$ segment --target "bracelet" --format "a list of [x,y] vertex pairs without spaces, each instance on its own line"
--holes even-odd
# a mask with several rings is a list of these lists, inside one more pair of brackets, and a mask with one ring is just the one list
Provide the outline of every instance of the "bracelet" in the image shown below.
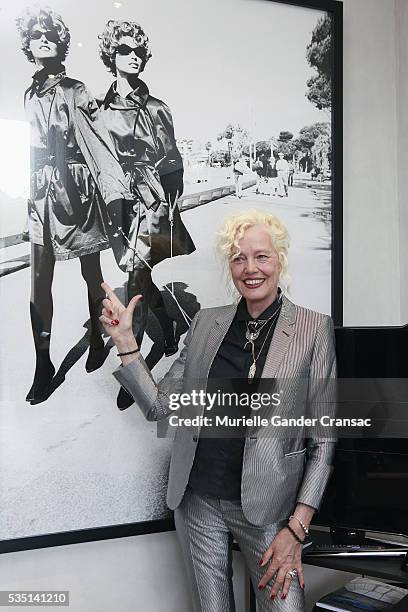
[[117,352],[117,356],[120,357],[129,355],[134,354],[140,351],[139,350],[138,348],[136,349],[128,352],[118,353]]
[[288,525],[286,525],[286,529],[288,529],[288,530],[297,541],[298,543],[303,544],[304,540],[301,539],[292,528]]
[[289,518],[289,520],[294,519],[299,523],[306,536],[310,535],[309,534],[309,530],[306,526],[302,521],[302,520],[295,515],[291,515]]

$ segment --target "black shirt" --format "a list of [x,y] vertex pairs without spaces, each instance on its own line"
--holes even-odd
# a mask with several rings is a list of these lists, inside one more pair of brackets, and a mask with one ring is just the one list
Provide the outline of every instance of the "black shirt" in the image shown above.
[[[207,388],[207,392],[215,392],[219,389],[224,392],[250,393],[256,391],[269,349],[281,306],[281,297],[280,292],[277,298],[258,318],[253,319],[248,312],[245,300],[242,298],[238,305],[236,314],[211,366]],[[189,485],[198,493],[224,499],[240,499],[243,456],[245,441],[245,428],[232,428],[222,431],[229,437],[220,437],[220,431],[215,427],[202,427],[193,465],[190,475]],[[254,340],[256,363],[256,374],[253,383],[248,385],[248,373],[253,360],[250,342],[244,347],[248,321],[256,321],[259,327],[271,317],[270,321],[265,324],[258,338]],[[229,408],[215,404],[211,411],[207,413],[215,421],[216,415],[249,416],[251,409],[247,406]],[[249,324],[252,331],[257,326]]]

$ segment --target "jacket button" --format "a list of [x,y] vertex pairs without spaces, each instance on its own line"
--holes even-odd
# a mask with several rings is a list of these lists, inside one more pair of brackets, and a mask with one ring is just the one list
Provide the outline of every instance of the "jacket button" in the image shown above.
[[198,441],[198,436],[194,435],[193,437],[193,441],[196,442]]

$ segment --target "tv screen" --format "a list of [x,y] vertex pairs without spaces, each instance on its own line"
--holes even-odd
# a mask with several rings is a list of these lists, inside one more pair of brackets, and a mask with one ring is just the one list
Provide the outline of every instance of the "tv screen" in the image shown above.
[[[325,494],[321,508],[314,522],[319,525],[408,535],[408,438],[364,439],[340,439],[337,446],[333,474]],[[408,326],[383,328],[336,328],[336,348],[339,378],[408,378]],[[408,420],[408,396],[406,402],[406,412]]]

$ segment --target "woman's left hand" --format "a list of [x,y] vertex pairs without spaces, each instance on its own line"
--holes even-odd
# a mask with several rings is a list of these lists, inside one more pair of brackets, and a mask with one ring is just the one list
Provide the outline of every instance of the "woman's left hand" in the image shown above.
[[[289,590],[292,580],[298,580],[301,587],[304,588],[304,577],[301,558],[302,552],[302,546],[292,535],[287,529],[283,528],[275,537],[270,545],[263,555],[260,564],[263,568],[270,560],[269,567],[259,583],[258,588],[264,589],[275,575],[275,579],[270,594],[270,596],[273,600],[281,589],[281,599],[285,599]],[[296,570],[297,576],[291,577],[289,572]]]

